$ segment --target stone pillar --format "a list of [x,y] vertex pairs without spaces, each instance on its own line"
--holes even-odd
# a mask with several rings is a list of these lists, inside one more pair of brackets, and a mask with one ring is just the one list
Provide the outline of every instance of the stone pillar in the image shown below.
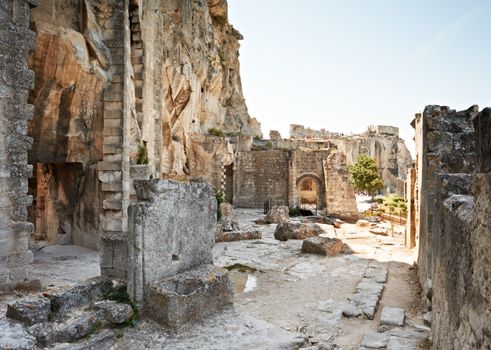
[[359,218],[359,214],[357,208],[355,194],[350,181],[346,164],[346,155],[336,152],[327,157],[327,158],[323,163],[324,168],[325,184],[326,208],[326,214],[337,216],[343,219],[351,220],[355,220]]
[[405,197],[407,208],[407,218],[405,238],[405,246],[409,248],[414,248],[416,244],[415,241],[415,194],[416,172],[416,168],[411,168],[407,170]]
[[32,166],[27,164],[27,151],[31,148],[32,140],[27,134],[27,121],[32,118],[33,108],[27,102],[29,90],[34,89],[34,73],[28,69],[28,60],[29,52],[35,49],[35,34],[29,29],[30,9],[37,3],[33,0],[1,0],[0,5],[0,158],[0,287],[8,286],[27,279],[28,273],[28,265],[32,260],[33,256],[28,247],[29,236],[33,231],[33,225],[27,221],[27,206],[32,205],[32,197],[27,195],[28,183],[28,177],[32,176]]
[[132,67],[131,66],[131,49],[129,11],[128,0],[114,3],[108,16],[122,19],[118,21],[110,21],[110,26],[103,29],[103,36],[106,46],[110,48],[113,64],[112,63],[113,74],[111,83],[106,87],[104,94],[104,144],[103,148],[104,158],[98,165],[99,177],[104,195],[103,210],[101,217],[102,228],[101,241],[101,273],[109,277],[126,278],[127,260],[127,208],[129,203],[130,187],[130,166],[129,162],[130,102],[130,88],[134,89],[133,84],[130,84]]

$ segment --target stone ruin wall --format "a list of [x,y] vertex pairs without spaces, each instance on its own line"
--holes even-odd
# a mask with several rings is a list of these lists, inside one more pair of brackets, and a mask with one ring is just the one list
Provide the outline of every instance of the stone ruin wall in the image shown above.
[[491,193],[491,148],[489,142],[491,131],[490,108],[479,112],[476,105],[465,111],[457,112],[446,107],[428,105],[422,114],[417,115],[413,124],[416,132],[417,157],[415,173],[414,200],[415,207],[414,218],[409,217],[408,222],[414,221],[413,233],[418,252],[418,271],[428,305],[434,316],[432,325],[433,347],[439,349],[485,348],[490,346],[491,302],[490,278],[491,274],[491,241],[489,233],[490,219],[489,200]]
[[279,150],[269,150],[240,152],[236,159],[236,169],[234,175],[234,199],[233,204],[238,207],[261,208],[266,200],[271,199],[274,205],[287,205],[291,207],[299,207],[302,181],[308,179],[316,182],[317,188],[317,209],[327,209],[327,214],[339,216],[348,219],[354,219],[358,217],[355,195],[348,176],[345,156],[339,152],[335,152],[331,149],[319,150],[300,149],[295,151]]
[[304,147],[316,149],[317,148],[335,146],[338,150],[346,155],[346,160],[348,165],[353,164],[361,154],[367,154],[375,160],[381,176],[391,193],[397,193],[403,196],[404,190],[404,182],[406,178],[407,169],[412,166],[412,157],[403,140],[399,138],[399,133],[398,128],[390,126],[384,126],[380,125],[368,127],[367,132],[359,135],[346,135],[338,133],[333,133],[326,130],[317,131],[300,125],[290,125],[290,139],[274,141],[274,146],[280,148],[293,148]]
[[262,208],[266,200],[272,199],[275,205],[288,205],[289,171],[289,157],[288,153],[280,150],[239,152],[236,161],[236,170],[234,174],[234,205],[238,207],[253,208]]
[[28,92],[34,85],[34,73],[28,69],[28,56],[35,46],[35,35],[29,27],[30,8],[35,5],[35,1],[21,0],[17,1],[0,1],[0,126],[0,286],[8,286],[24,280],[28,274],[28,264],[32,261],[33,257],[28,245],[33,228],[31,223],[27,221],[28,217],[27,208],[32,202],[32,197],[27,195],[28,179],[32,174],[32,166],[27,164],[27,151],[31,148],[32,140],[27,134],[27,125],[33,114],[32,106],[28,105]]
[[[145,2],[133,0],[118,1],[98,0],[62,0],[16,1],[8,0],[1,3],[1,21],[5,31],[2,41],[2,56],[9,61],[2,68],[6,88],[2,86],[3,106],[1,123],[24,133],[33,110],[21,104],[29,101],[35,108],[27,133],[31,139],[15,134],[2,136],[4,150],[0,153],[8,167],[17,166],[18,187],[10,187],[13,180],[2,180],[2,203],[14,206],[8,192],[23,193],[25,187],[34,198],[34,205],[30,207],[30,200],[17,196],[16,201],[22,202],[23,210],[16,204],[17,217],[11,209],[2,218],[2,227],[6,229],[12,216],[18,224],[28,220],[36,225],[35,237],[63,244],[71,243],[102,250],[101,268],[105,275],[121,277],[126,275],[126,256],[127,208],[131,198],[136,197],[131,181],[151,178],[174,177],[206,177],[217,187],[224,187],[225,166],[232,164],[233,151],[225,141],[209,140],[208,129],[213,127],[227,132],[253,136],[260,134],[260,124],[249,116],[242,93],[238,57],[239,41],[243,37],[228,22],[226,0]],[[3,265],[14,265],[6,260],[11,251],[27,252],[27,246],[23,249],[6,244]],[[29,164],[34,165],[34,173],[27,186],[23,181],[32,174]],[[5,231],[4,239],[12,240],[11,231]],[[25,270],[28,258],[18,264]],[[28,241],[29,234],[24,234],[22,241]],[[23,154],[29,149],[29,160]],[[25,224],[24,229],[29,230],[33,226]],[[7,152],[7,148],[20,153]]]

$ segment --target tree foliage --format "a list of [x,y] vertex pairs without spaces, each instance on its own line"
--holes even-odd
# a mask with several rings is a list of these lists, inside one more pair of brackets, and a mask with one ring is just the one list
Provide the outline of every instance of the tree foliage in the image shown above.
[[377,190],[382,189],[384,185],[383,181],[378,174],[378,170],[374,159],[366,155],[360,155],[355,163],[350,166],[349,169],[353,186],[356,190],[368,192],[372,196]]

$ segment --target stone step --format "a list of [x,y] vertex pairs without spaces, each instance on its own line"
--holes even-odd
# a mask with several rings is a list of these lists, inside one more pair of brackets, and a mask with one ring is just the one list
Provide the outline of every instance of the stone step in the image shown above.
[[72,342],[84,338],[93,333],[107,327],[124,324],[130,321],[133,316],[133,311],[131,305],[110,301],[101,301],[92,306],[74,310],[68,314],[55,316],[53,320],[31,326],[27,331],[37,339],[38,344],[44,347],[57,343],[61,343]]
[[103,277],[96,277],[87,280],[70,288],[45,292],[43,295],[51,301],[51,309],[56,312],[65,312],[71,309],[80,307],[104,299],[107,293],[111,292],[113,285],[110,279]]

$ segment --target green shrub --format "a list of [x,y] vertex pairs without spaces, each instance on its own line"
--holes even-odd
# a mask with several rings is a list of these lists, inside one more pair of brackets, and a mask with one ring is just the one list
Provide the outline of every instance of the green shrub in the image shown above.
[[255,135],[253,139],[256,141],[261,141],[262,139],[262,137],[258,135]]
[[144,165],[149,163],[148,151],[147,147],[147,143],[146,141],[142,141],[138,146],[137,165]]
[[289,207],[289,216],[291,217],[295,217],[302,216],[302,215],[299,208],[297,207]]
[[222,214],[220,208],[220,203],[221,205],[224,201],[224,196],[223,192],[216,188],[214,190],[217,203],[217,221],[220,221],[222,216]]
[[224,137],[225,136],[225,132],[224,134],[223,130],[216,128],[211,128],[209,129],[208,130],[208,134],[214,136],[220,137]]

